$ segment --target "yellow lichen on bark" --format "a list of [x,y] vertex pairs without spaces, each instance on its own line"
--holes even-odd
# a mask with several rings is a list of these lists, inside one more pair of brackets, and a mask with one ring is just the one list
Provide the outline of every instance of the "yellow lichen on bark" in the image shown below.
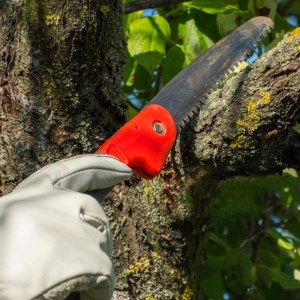
[[241,148],[247,148],[251,145],[251,141],[250,137],[244,135],[240,135],[236,137],[233,141],[230,146],[232,149]]
[[[287,39],[287,43],[291,43],[297,39],[298,37],[299,39],[300,33],[300,27],[297,27],[296,29],[291,32],[290,33],[289,37]],[[300,45],[297,46],[298,51],[300,51]]]
[[298,27],[292,31],[287,39],[288,44],[289,43],[292,43],[296,38],[300,36],[300,27]]
[[193,294],[191,289],[189,285],[187,285],[184,290],[184,291],[182,295],[182,299],[180,300],[188,300],[192,299]]
[[105,15],[109,13],[110,11],[110,10],[109,6],[105,5],[103,5],[100,7],[100,11]]
[[135,274],[144,272],[149,266],[150,265],[150,261],[148,258],[142,257],[140,258],[134,258],[134,263],[129,266],[127,270],[125,270],[125,274],[128,275],[133,275]]
[[47,26],[57,26],[59,23],[60,19],[60,15],[58,14],[50,14],[52,15],[47,15],[45,18],[45,22]]
[[271,100],[271,93],[262,91],[260,91],[260,95],[261,97],[257,102],[257,106],[260,106],[258,105],[262,106],[270,104]]
[[151,256],[155,262],[158,258],[158,252],[154,251],[152,251],[151,254]]
[[251,100],[247,101],[246,106],[247,112],[243,113],[240,119],[236,120],[236,124],[242,132],[242,134],[237,136],[233,141],[230,146],[232,149],[239,148],[248,148],[251,144],[251,138],[246,134],[251,134],[257,130],[261,124],[261,120],[263,113],[259,110],[263,107],[270,104],[271,100],[271,93],[263,91],[259,92],[260,97],[257,101]]

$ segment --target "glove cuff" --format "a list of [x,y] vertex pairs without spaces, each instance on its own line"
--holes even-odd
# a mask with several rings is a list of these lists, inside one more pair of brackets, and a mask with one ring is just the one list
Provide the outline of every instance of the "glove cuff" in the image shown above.
[[70,293],[75,292],[80,292],[81,297],[80,298],[81,300],[100,299],[107,300],[111,299],[112,293],[112,284],[107,276],[100,275],[84,275],[76,277],[61,283],[55,286],[44,293],[39,297],[35,300],[61,300],[65,299]]

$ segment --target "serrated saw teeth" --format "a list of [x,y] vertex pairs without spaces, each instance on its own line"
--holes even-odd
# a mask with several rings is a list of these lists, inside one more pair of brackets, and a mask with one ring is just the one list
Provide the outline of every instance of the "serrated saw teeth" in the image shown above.
[[114,156],[133,170],[133,172],[146,179],[151,179],[160,173],[167,158],[174,144],[181,127],[197,114],[199,110],[207,100],[206,96],[217,87],[219,82],[223,80],[233,66],[237,64],[257,41],[272,25],[272,20],[264,17],[257,17],[250,20],[219,41],[211,48],[205,52],[186,68],[173,78],[156,96],[144,109],[122,127],[97,150],[97,153],[105,153]]
[[244,59],[246,55],[250,53],[256,48],[258,43],[273,27],[273,22],[270,18],[260,16],[251,19],[223,38],[202,54],[192,63],[173,78],[155,97],[149,104],[157,104],[169,111],[175,121],[177,134],[187,121],[190,114],[198,113],[199,109],[195,110],[194,107],[200,107],[201,111],[202,104],[198,105],[201,100],[205,104],[205,96],[217,88],[224,80],[235,66]]

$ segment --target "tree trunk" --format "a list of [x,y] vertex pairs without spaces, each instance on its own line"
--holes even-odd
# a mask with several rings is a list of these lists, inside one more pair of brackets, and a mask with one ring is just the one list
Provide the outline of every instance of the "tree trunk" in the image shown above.
[[5,0],[0,2],[0,24],[0,103],[1,109],[0,146],[0,157],[1,193],[6,193],[12,190],[15,185],[27,176],[44,165],[62,158],[85,152],[91,152],[105,139],[115,131],[125,119],[125,105],[120,85],[124,61],[124,37],[122,31],[122,1],[67,1],[22,0],[12,1]]
[[[113,256],[117,279],[115,299],[153,299],[157,300],[176,299],[199,299],[200,275],[208,238],[210,218],[213,206],[212,197],[220,180],[234,175],[263,174],[281,171],[287,164],[297,165],[297,137],[291,129],[299,117],[299,36],[295,34],[285,40],[251,68],[235,76],[220,90],[213,93],[199,116],[195,115],[177,140],[175,147],[161,175],[150,182],[134,177],[116,187],[103,204],[112,223],[115,245]],[[125,105],[120,86],[124,61],[125,45],[122,30],[122,0],[77,1],[9,0],[1,2],[0,61],[0,181],[1,193],[5,194],[12,190],[17,183],[42,166],[65,157],[92,152],[125,121]]]

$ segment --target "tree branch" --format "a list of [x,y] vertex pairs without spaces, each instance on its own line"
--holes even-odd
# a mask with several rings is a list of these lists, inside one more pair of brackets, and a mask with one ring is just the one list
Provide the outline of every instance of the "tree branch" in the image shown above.
[[[285,37],[276,47],[265,54],[252,66],[233,77],[223,88],[212,93],[200,114],[192,119],[182,136],[181,140],[186,146],[180,145],[181,154],[184,166],[188,169],[191,165],[204,165],[206,169],[214,169],[219,177],[227,177],[235,175],[254,175],[280,172],[284,167],[299,165],[299,136],[293,128],[300,118],[299,104],[300,100],[300,53],[299,49],[300,35],[296,29],[293,34]],[[194,160],[191,160],[191,147],[193,150]]]
[[139,1],[133,2],[126,4],[124,9],[124,13],[127,14],[137,11],[143,10],[145,9],[149,9],[171,5],[177,4],[185,2],[189,2],[190,1],[182,0],[145,0],[143,1]]

